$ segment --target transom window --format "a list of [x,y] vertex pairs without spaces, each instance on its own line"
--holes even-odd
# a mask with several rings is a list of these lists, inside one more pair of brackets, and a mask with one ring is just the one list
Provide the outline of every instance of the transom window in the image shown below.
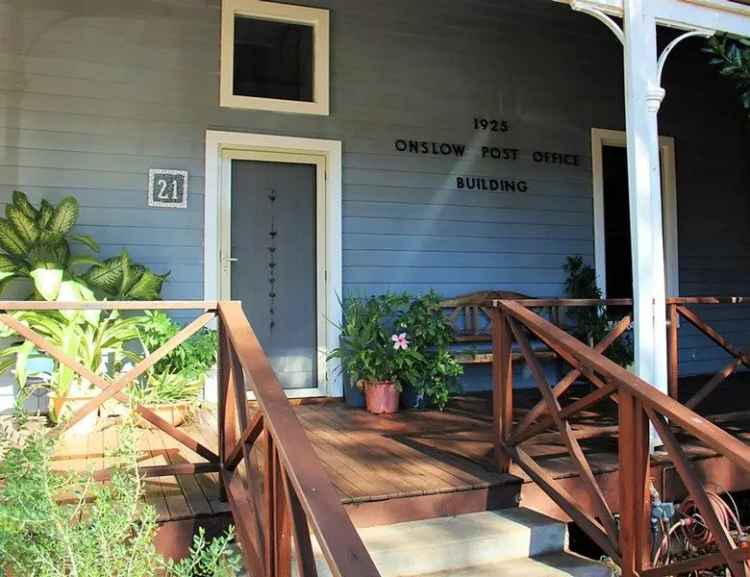
[[329,114],[329,12],[325,10],[249,0],[223,0],[222,31],[221,105],[226,107],[325,115]]

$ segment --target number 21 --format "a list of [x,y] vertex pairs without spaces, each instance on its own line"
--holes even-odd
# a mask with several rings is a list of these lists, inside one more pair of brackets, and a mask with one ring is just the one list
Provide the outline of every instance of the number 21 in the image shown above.
[[171,198],[167,190],[169,186],[168,180],[164,179],[159,179],[158,184],[160,189],[157,195],[158,200],[165,201],[170,201],[168,200],[176,201],[179,199],[178,192],[178,183],[176,179],[172,181],[171,192]]

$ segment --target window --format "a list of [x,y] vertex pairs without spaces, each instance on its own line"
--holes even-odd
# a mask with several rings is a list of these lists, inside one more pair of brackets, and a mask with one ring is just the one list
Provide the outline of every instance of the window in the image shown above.
[[325,115],[329,115],[329,14],[327,10],[308,8],[255,0],[223,0],[222,27],[221,106],[237,108]]

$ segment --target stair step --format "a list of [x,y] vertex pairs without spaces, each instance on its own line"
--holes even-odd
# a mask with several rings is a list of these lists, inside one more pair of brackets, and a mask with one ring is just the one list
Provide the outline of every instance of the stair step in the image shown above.
[[603,564],[570,552],[560,552],[531,558],[515,559],[458,569],[452,569],[435,573],[423,574],[417,577],[612,577],[613,574],[611,568]]
[[[359,529],[363,541],[383,577],[401,577],[443,572],[512,560],[543,556],[563,552],[567,546],[567,528],[563,523],[527,509],[517,508],[499,511],[489,511],[463,515]],[[328,577],[331,573],[316,543],[315,547],[319,577]]]

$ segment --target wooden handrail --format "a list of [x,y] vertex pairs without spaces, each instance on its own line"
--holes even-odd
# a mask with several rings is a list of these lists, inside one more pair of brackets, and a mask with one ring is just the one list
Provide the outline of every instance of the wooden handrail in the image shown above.
[[[525,307],[533,309],[538,308],[556,308],[554,307],[568,308],[601,306],[633,306],[633,299],[587,299],[553,298],[535,298],[533,299],[513,299],[513,302]],[[497,299],[489,302],[492,306],[499,306],[499,302],[511,302],[508,300]]]
[[[747,563],[738,556],[740,547],[718,523],[697,473],[677,442],[672,429],[680,428],[746,471],[750,472],[750,447],[714,424],[604,356],[602,346],[591,348],[545,319],[517,300],[502,300],[494,303],[493,321],[493,347],[496,352],[494,408],[498,464],[507,472],[511,459],[523,469],[547,494],[566,513],[619,564],[625,577],[631,577],[653,571],[650,566],[649,423],[657,430],[676,469],[717,542],[721,558],[736,577],[750,575]],[[619,435],[620,519],[619,528],[612,524],[607,504],[568,421],[573,415],[605,398],[613,398],[616,393],[619,407]],[[591,496],[592,510],[584,509],[518,445],[551,426],[556,427]],[[547,384],[542,368],[533,357],[522,327],[545,342],[573,367],[573,371],[588,378],[598,386],[598,390],[563,409],[559,403],[557,391]],[[520,428],[513,431],[512,418],[511,340],[513,336],[518,341],[543,398],[543,409],[536,409],[534,419],[524,419]],[[696,568],[716,565],[716,555],[709,555],[694,562]],[[745,358],[737,351],[725,346],[743,362]],[[709,299],[695,298],[695,302],[706,304]],[[728,302],[711,296],[712,302]],[[604,304],[599,301],[580,306]],[[685,306],[672,302],[673,308]]]
[[[633,306],[633,299],[627,298],[593,299],[558,298],[530,298],[526,299],[494,299],[487,301],[487,306],[497,306],[501,300],[511,300],[528,308],[539,308],[562,307],[570,308],[577,307],[606,306]],[[698,296],[694,297],[670,297],[666,298],[666,304],[683,305],[696,305],[705,304],[709,305],[724,304],[750,304],[750,297],[736,296]]]
[[162,310],[216,310],[218,301],[199,301],[195,300],[169,301],[96,301],[88,302],[22,301],[0,300],[0,311],[48,311],[71,310],[121,310],[125,311]]
[[[232,376],[236,378],[246,377],[262,415],[262,424],[272,448],[267,452],[273,459],[278,457],[280,469],[280,482],[274,490],[285,493],[291,529],[297,542],[298,565],[302,576],[314,575],[314,561],[306,529],[309,524],[334,575],[338,577],[375,577],[379,574],[341,503],[340,498],[327,476],[311,444],[242,309],[239,302],[220,302],[218,307],[220,320],[228,342],[244,374]],[[268,548],[265,553],[264,574],[270,577],[286,574],[287,568],[278,566],[270,574],[267,568],[275,565],[267,558],[276,554]],[[258,434],[247,432],[248,427],[257,428],[257,420],[245,425],[238,441],[243,444]],[[243,543],[243,550],[251,546],[255,548],[258,557],[262,556],[259,540],[254,543]],[[267,484],[273,484],[273,472],[266,462]],[[225,469],[223,474],[230,482],[237,477]],[[271,535],[266,531],[266,545]],[[232,425],[226,421],[221,426]],[[250,466],[246,456],[245,465]],[[288,552],[282,552],[287,559]]]

